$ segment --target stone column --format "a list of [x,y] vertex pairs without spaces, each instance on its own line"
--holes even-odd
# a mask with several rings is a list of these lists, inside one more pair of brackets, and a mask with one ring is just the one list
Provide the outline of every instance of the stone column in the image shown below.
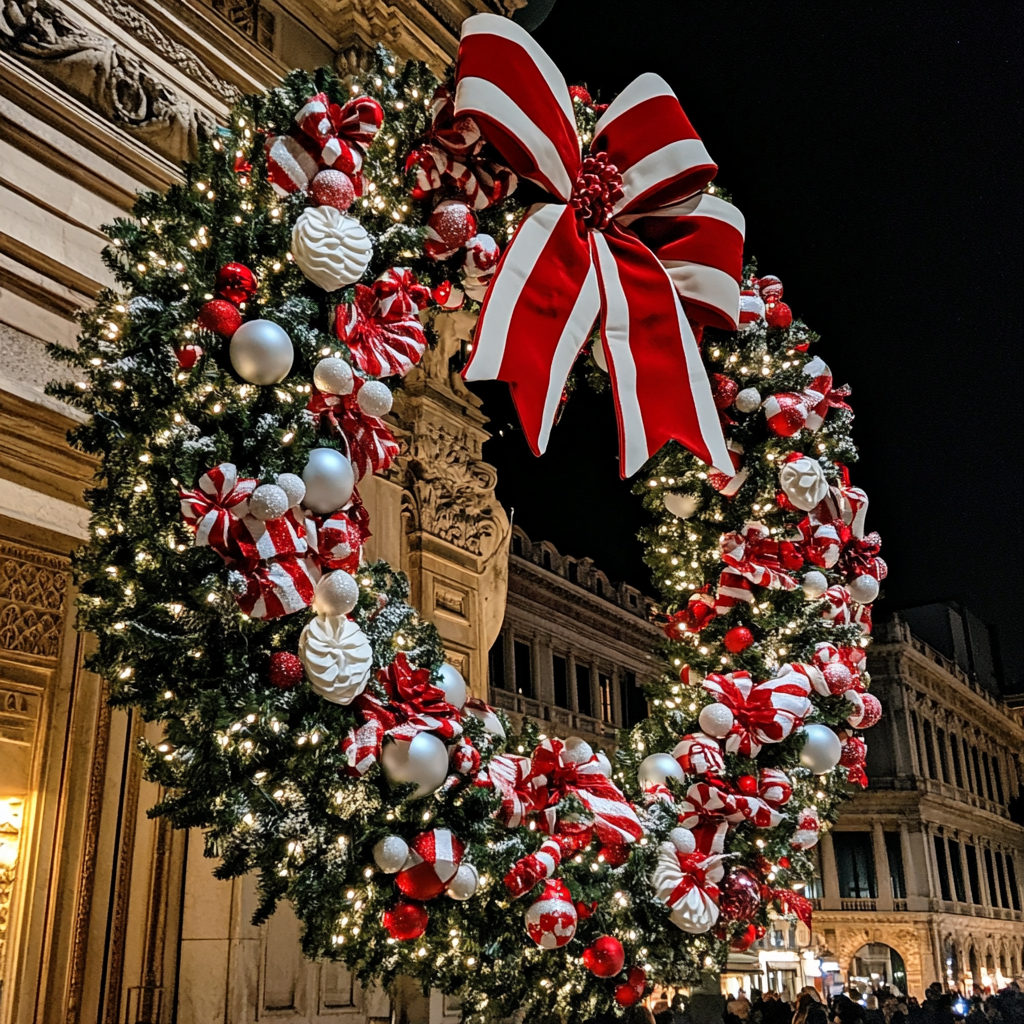
[[840,895],[838,874],[833,841],[833,836],[831,832],[825,832],[820,840],[823,890],[824,894],[822,904],[823,909],[832,910],[840,909]]
[[908,900],[921,896],[920,885],[917,868],[917,860],[913,847],[907,822],[900,822],[900,835],[904,874],[907,896]]
[[875,867],[877,894],[877,910],[882,911],[891,911],[893,907],[893,895],[891,874],[888,863],[888,859],[881,821],[875,820],[872,824],[872,842]]

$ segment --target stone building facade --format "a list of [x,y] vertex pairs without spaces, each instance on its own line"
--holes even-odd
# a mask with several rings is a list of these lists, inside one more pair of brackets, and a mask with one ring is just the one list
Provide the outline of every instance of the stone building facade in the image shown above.
[[[982,624],[955,606],[905,612],[878,626],[869,656],[872,687],[885,708],[885,716],[869,735],[868,772],[871,786],[848,803],[837,825],[818,845],[820,874],[814,925],[816,950],[823,961],[837,965],[836,975],[865,987],[884,979],[921,998],[925,986],[936,980],[970,994],[973,988],[997,988],[1024,974],[1024,718],[1018,703],[999,694]],[[945,653],[915,634],[925,634]]]
[[558,736],[580,735],[595,748],[614,749],[618,730],[631,726],[649,713],[641,685],[661,673],[655,650],[664,633],[652,622],[653,601],[626,583],[613,584],[591,559],[562,556],[549,541],[532,542],[521,528],[513,526],[508,569],[508,596],[502,631],[489,656],[489,701],[514,716],[528,716]]
[[[84,493],[96,466],[64,440],[77,415],[42,394],[54,371],[45,354],[46,342],[74,342],[76,316],[108,282],[100,226],[128,212],[139,189],[167,188],[203,134],[225,117],[235,96],[268,88],[294,66],[351,68],[378,42],[440,70],[453,57],[463,18],[484,9],[508,14],[500,0],[145,0],[10,0],[0,7],[0,713],[0,1023],[5,1024],[238,1024],[267,1019],[305,1024],[386,1018],[422,1022],[452,1019],[452,1009],[436,994],[362,992],[344,968],[304,961],[298,945],[298,922],[286,907],[259,929],[248,924],[256,902],[250,880],[215,881],[199,835],[177,832],[146,816],[161,794],[142,778],[135,748],[140,736],[159,734],[133,714],[109,710],[102,682],[83,668],[92,641],[73,629],[74,590],[69,555],[88,535]],[[363,495],[375,521],[368,556],[385,558],[409,572],[417,606],[438,624],[450,658],[479,697],[487,694],[486,655],[502,623],[510,525],[494,495],[495,471],[482,460],[486,418],[448,363],[468,338],[473,318],[457,313],[443,321],[437,346],[408,378],[394,410],[394,427],[406,450],[389,479],[375,478]]]

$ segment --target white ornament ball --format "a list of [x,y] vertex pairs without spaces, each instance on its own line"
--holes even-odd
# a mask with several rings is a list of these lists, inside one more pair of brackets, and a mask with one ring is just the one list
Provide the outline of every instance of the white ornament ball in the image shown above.
[[449,766],[448,751],[443,742],[431,733],[420,732],[409,742],[398,740],[389,741],[383,748],[382,763],[384,770],[392,783],[415,783],[417,787],[411,799],[420,799],[432,793],[442,785],[447,777]]
[[332,206],[308,207],[298,218],[293,229],[291,250],[296,264],[309,281],[329,292],[337,290],[360,279],[368,266],[373,252],[370,238],[360,222]]
[[666,753],[655,753],[647,756],[640,764],[638,770],[638,779],[642,787],[650,785],[664,785],[668,778],[673,778],[680,782],[684,782],[685,776],[680,764],[670,755]]
[[380,840],[373,848],[373,857],[378,869],[385,873],[390,874],[396,873],[404,866],[409,854],[409,847],[405,840],[398,836],[390,835]]
[[357,582],[348,572],[339,569],[324,574],[316,584],[313,602],[314,611],[324,616],[346,616],[355,608],[359,597],[359,588]]
[[447,703],[459,709],[463,707],[468,697],[467,686],[463,677],[455,668],[448,663],[444,663],[439,670],[440,678],[435,684],[444,692]]
[[861,575],[846,584],[851,598],[854,602],[865,605],[870,604],[878,597],[880,586],[878,580],[868,575]]
[[277,485],[286,493],[289,503],[289,508],[297,506],[301,504],[305,496],[306,490],[306,486],[301,477],[295,474],[289,473],[283,473],[278,475],[277,480]]
[[841,743],[835,732],[827,726],[819,723],[809,723],[800,731],[805,741],[800,753],[801,764],[817,776],[826,773],[836,766],[842,754]]
[[663,495],[663,504],[670,513],[684,520],[693,516],[700,509],[701,502],[699,497],[688,494],[678,494],[669,492]]
[[720,739],[728,735],[734,724],[734,715],[730,708],[720,703],[713,703],[704,707],[701,711],[698,719],[701,730],[709,735]]
[[314,368],[313,373],[313,381],[317,389],[321,392],[332,395],[347,395],[352,392],[354,385],[354,376],[350,365],[344,360],[338,357],[328,357],[320,360]]
[[603,751],[598,751],[595,755],[602,774],[607,778],[611,778],[613,769],[610,760]]
[[810,512],[828,495],[828,483],[819,462],[806,456],[785,464],[780,468],[779,475],[780,487],[792,504],[798,509]]
[[245,322],[232,335],[229,345],[230,361],[237,374],[249,383],[260,385],[270,385],[283,381],[290,371],[294,360],[294,350],[290,337],[284,329],[271,321],[258,319]]
[[565,762],[578,765],[586,763],[593,759],[594,754],[593,749],[581,736],[570,736],[564,742],[564,749],[561,757]]
[[316,616],[304,628],[299,641],[299,654],[312,688],[325,699],[341,705],[348,705],[365,689],[372,672],[373,653],[368,639],[356,623],[344,616],[332,617]]
[[362,412],[368,416],[381,417],[390,412],[393,404],[393,394],[385,383],[378,381],[367,381],[357,393],[357,403]]
[[815,600],[823,596],[828,588],[828,581],[826,576],[818,570],[812,570],[805,575],[801,584],[805,597],[809,600]]
[[751,413],[756,411],[760,407],[762,400],[760,393],[754,387],[749,387],[741,390],[737,395],[734,401],[735,408],[742,413]]
[[340,452],[331,448],[317,448],[310,451],[302,476],[306,489],[304,500],[306,507],[317,513],[324,514],[337,511],[350,501],[355,482],[354,473],[350,460]]
[[696,849],[696,840],[694,834],[690,829],[682,827],[678,827],[671,830],[668,835],[668,838],[675,847],[678,852],[684,854],[692,854]]
[[486,733],[502,741],[506,740],[506,734],[500,720],[494,710],[490,708],[483,710],[471,707],[466,707],[465,712],[482,722]]
[[453,899],[460,901],[468,900],[476,893],[479,879],[477,869],[471,864],[463,862],[459,866],[447,889],[447,895]]
[[249,500],[249,513],[258,520],[266,522],[280,518],[286,514],[291,504],[285,490],[277,484],[264,484],[257,487],[252,493]]

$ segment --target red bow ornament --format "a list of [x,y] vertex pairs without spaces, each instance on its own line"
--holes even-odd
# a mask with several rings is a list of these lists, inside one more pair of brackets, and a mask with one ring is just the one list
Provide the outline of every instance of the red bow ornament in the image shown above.
[[798,850],[807,850],[812,848],[819,842],[821,823],[817,812],[812,808],[805,808],[798,816],[796,823],[796,829],[790,843],[791,848]]
[[209,546],[230,563],[253,563],[258,557],[252,538],[242,521],[248,512],[248,501],[258,482],[253,479],[240,479],[236,467],[229,463],[223,463],[209,470],[200,477],[197,489],[181,491],[181,513],[186,522],[195,530],[195,546]]
[[698,850],[707,855],[722,854],[728,825],[727,817],[736,813],[736,805],[734,796],[725,785],[710,781],[692,784],[679,804],[679,825],[693,831]]
[[[358,368],[372,377],[403,376],[420,360],[427,345],[425,333],[417,314],[429,302],[429,292],[417,283],[413,272],[400,269],[387,272],[370,286],[358,284],[354,285],[354,302],[339,305],[336,310],[335,327],[337,337],[348,346]],[[394,277],[397,273],[406,275],[397,286]]]
[[872,532],[860,538],[856,537],[850,527],[843,527],[839,532],[842,547],[839,557],[839,568],[849,579],[866,574],[880,581],[887,577],[887,565],[880,556],[881,538],[877,532]]
[[306,533],[308,544],[321,571],[342,569],[353,575],[360,564],[363,537],[358,524],[345,512],[339,511],[326,516],[306,515]]
[[473,208],[479,210],[502,200],[513,193],[517,184],[517,176],[507,167],[487,157],[485,141],[474,117],[464,115],[456,118],[454,102],[447,88],[440,86],[435,92],[430,105],[431,125],[425,137],[407,157],[405,171],[415,170],[415,181],[412,191],[413,198],[419,200],[442,190],[455,193]]
[[716,615],[713,598],[702,591],[690,596],[686,607],[667,616],[663,629],[668,639],[679,641],[687,635],[699,633]]
[[820,357],[815,356],[804,365],[802,373],[811,380],[807,388],[802,393],[808,405],[808,411],[806,423],[807,428],[815,432],[823,425],[829,409],[842,409],[852,414],[853,410],[845,400],[852,392],[848,385],[833,389],[833,379],[831,371]]
[[312,602],[316,583],[321,573],[310,556],[285,555],[268,561],[260,561],[255,565],[238,571],[236,600],[244,613],[255,619],[271,619],[294,613],[308,607]]
[[779,541],[771,538],[769,528],[760,522],[747,522],[742,533],[727,533],[720,540],[721,558],[728,568],[721,573],[715,607],[718,612],[726,611],[740,602],[753,603],[752,585],[773,589],[796,590],[797,584],[787,571],[800,568],[804,561],[799,545],[791,541]]
[[383,123],[383,109],[377,101],[368,97],[356,97],[342,106],[332,103],[324,93],[318,93],[309,99],[295,115],[295,126],[288,134],[268,137],[265,146],[269,179],[278,192],[285,195],[305,190],[318,171],[329,168],[338,170],[352,177],[356,195],[362,194],[361,172],[365,153]]
[[831,568],[835,566],[840,555],[841,543],[838,529],[832,522],[824,523],[812,522],[811,517],[805,517],[798,525],[796,543],[800,544],[805,561],[823,568]]
[[731,466],[707,378],[688,317],[734,329],[738,315],[744,220],[735,208],[701,191],[717,170],[665,81],[650,73],[637,79],[610,105],[597,124],[589,155],[582,157],[571,100],[560,72],[527,32],[508,19],[480,14],[464,21],[457,68],[456,116],[470,115],[516,174],[537,184],[551,199],[530,207],[502,258],[484,301],[465,378],[507,380],[530,446],[539,455],[546,447],[568,372],[599,317],[620,428],[620,472],[629,477],[670,439],[676,439],[705,462],[728,472]]
[[618,788],[605,776],[597,756],[579,764],[564,758],[565,744],[560,739],[547,739],[537,746],[532,756],[530,772],[526,780],[533,788],[533,809],[541,813],[543,826],[548,833],[556,832],[559,805],[564,796],[571,795],[577,797],[591,817],[594,830],[601,842],[607,844],[633,843],[641,837],[642,829],[635,811]]
[[499,754],[491,758],[486,767],[473,782],[478,786],[492,788],[500,795],[501,803],[493,815],[511,829],[523,824],[533,804],[533,788],[527,780],[531,767],[531,759],[519,755]]
[[658,858],[650,878],[656,898],[671,909],[670,920],[680,929],[693,935],[709,931],[717,923],[719,890],[717,885],[724,873],[721,855],[710,856],[699,852],[684,855],[670,841],[659,845]]
[[366,476],[380,473],[388,469],[402,448],[383,419],[364,412],[358,403],[358,393],[366,382],[363,378],[354,377],[352,393],[340,396],[321,393],[314,386],[306,409],[320,417],[321,424],[325,423],[332,434],[344,442],[357,479],[361,481]]
[[734,724],[726,739],[726,751],[756,758],[763,745],[782,742],[800,725],[812,707],[809,697],[810,684],[804,676],[791,673],[778,678],[755,683],[747,671],[738,671],[727,674],[710,673],[703,683],[704,689],[733,712]]

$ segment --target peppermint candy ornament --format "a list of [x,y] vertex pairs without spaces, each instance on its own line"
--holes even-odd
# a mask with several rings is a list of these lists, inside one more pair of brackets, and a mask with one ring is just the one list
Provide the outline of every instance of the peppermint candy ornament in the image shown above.
[[419,834],[410,842],[408,858],[396,877],[396,884],[406,896],[421,901],[430,900],[443,893],[455,876],[464,856],[464,845],[449,829],[437,828]]
[[725,764],[723,752],[716,740],[707,734],[699,732],[685,735],[673,750],[672,755],[685,773],[698,775],[717,774],[724,771]]
[[797,816],[796,829],[790,843],[791,848],[797,850],[807,850],[813,848],[820,839],[820,819],[816,811],[812,808],[806,808]]
[[549,879],[544,884],[541,896],[525,911],[525,925],[530,938],[539,946],[544,949],[560,948],[570,942],[575,934],[578,920],[578,915],[567,886],[561,879]]

